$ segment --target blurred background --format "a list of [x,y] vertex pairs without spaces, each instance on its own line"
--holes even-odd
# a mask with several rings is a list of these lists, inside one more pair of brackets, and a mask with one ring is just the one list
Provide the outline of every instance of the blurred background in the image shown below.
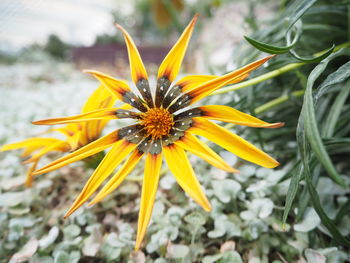
[[[84,206],[65,221],[63,216],[93,171],[80,162],[35,178],[32,189],[24,186],[27,167],[22,162],[19,151],[0,152],[0,262],[61,263],[71,262],[184,263],[196,262],[211,263],[280,263],[293,262],[304,263],[349,262],[350,188],[349,165],[350,147],[350,81],[350,35],[350,0],[65,0],[0,0],[0,146],[35,136],[46,136],[47,127],[31,125],[33,120],[78,114],[89,95],[99,86],[96,80],[82,73],[81,69],[94,69],[131,82],[127,51],[122,35],[113,24],[118,23],[129,32],[138,47],[154,88],[159,64],[196,13],[200,15],[183,64],[179,77],[190,74],[224,74],[270,53],[279,54],[249,76],[247,81],[223,88],[204,100],[203,104],[224,104],[271,122],[285,121],[285,127],[277,129],[258,129],[235,126],[232,130],[276,158],[281,164],[277,169],[267,169],[242,161],[216,145],[210,145],[231,165],[239,168],[241,174],[229,174],[209,166],[194,156],[189,158],[214,210],[207,214],[184,195],[171,174],[165,170],[161,179],[151,222],[141,251],[133,252],[143,171],[143,166],[139,165],[123,184],[103,202],[90,208]],[[308,130],[307,145],[318,133],[321,138],[306,150],[301,147],[308,126],[302,121],[314,122],[313,131]],[[39,167],[62,155],[53,153],[41,158]],[[315,107],[315,118],[304,109],[307,102]],[[322,156],[330,156],[326,166],[316,147],[325,149]],[[106,130],[122,126],[123,122],[109,122]],[[249,36],[263,43],[247,42],[243,36]],[[305,163],[310,170],[310,180],[306,180]],[[318,96],[311,96],[313,90]]]

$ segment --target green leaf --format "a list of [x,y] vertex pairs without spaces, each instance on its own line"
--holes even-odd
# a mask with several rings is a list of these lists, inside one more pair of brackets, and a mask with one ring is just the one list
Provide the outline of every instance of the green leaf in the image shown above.
[[[303,105],[299,119],[297,131],[297,140],[301,157],[302,163],[303,161],[305,179],[307,188],[309,192],[311,201],[315,210],[319,216],[323,224],[328,230],[333,237],[335,241],[346,246],[350,246],[350,241],[341,235],[334,223],[327,215],[324,211],[321,204],[319,197],[313,183],[309,166],[309,158],[310,152],[309,145],[307,139],[307,131],[306,133],[307,126],[304,127],[304,122],[309,121],[305,116],[308,115],[308,110],[304,100],[304,105]],[[344,52],[340,51],[328,58],[316,67],[311,73],[308,80],[308,97],[310,94],[312,86],[317,77],[322,73],[330,60],[334,58],[343,54]],[[311,104],[313,105],[312,98],[311,94]],[[310,100],[309,98],[305,100]]]
[[299,60],[303,62],[314,63],[320,62],[321,61],[328,57],[329,55],[333,53],[335,47],[334,43],[330,48],[323,52],[319,55],[314,57],[303,57],[299,55],[293,50],[289,50],[289,53],[294,57]]
[[292,176],[290,184],[288,190],[286,198],[285,206],[282,219],[282,225],[284,229],[285,227],[286,221],[289,213],[292,207],[293,203],[294,200],[298,191],[299,182],[302,174],[303,174],[303,166],[300,166],[299,168],[299,172],[294,173]]
[[205,224],[206,222],[206,220],[204,216],[199,212],[192,212],[192,213],[186,216],[185,216],[184,220],[188,223],[194,226],[200,226]]
[[334,102],[330,110],[324,125],[322,136],[325,138],[333,137],[332,136],[334,133],[335,127],[338,120],[342,111],[344,104],[350,92],[350,81],[347,81],[347,82],[339,93]]
[[256,40],[253,39],[247,36],[244,36],[245,39],[254,47],[261,51],[272,54],[283,54],[288,52],[296,43],[296,41],[294,42],[290,45],[282,47],[280,47],[272,45]]
[[[318,0],[302,0],[300,4],[296,2],[297,7],[292,8],[293,12],[287,19],[289,24],[285,33],[287,41],[287,45],[282,47],[272,45],[253,39],[249,37],[245,36],[244,37],[250,44],[261,51],[266,52],[272,54],[283,54],[289,51],[295,46],[299,39],[302,31],[302,24],[300,20],[301,16]],[[294,28],[295,34],[293,40],[289,41],[291,39],[291,35],[293,31]],[[331,52],[328,54],[327,50],[327,57]]]
[[65,263],[70,262],[70,258],[68,253],[67,255],[67,253],[63,251],[58,251],[60,252],[57,252],[54,258],[54,263]]
[[336,170],[323,144],[319,130],[318,130],[313,98],[312,94],[313,90],[312,89],[315,81],[321,74],[325,69],[330,61],[337,56],[341,55],[341,53],[337,52],[325,60],[317,66],[314,69],[310,74],[308,80],[306,90],[304,96],[304,101],[302,114],[304,122],[307,139],[310,144],[312,149],[316,156],[319,160],[328,173],[331,178],[340,185],[345,186],[345,183]]
[[[289,20],[290,18],[289,26],[287,30],[287,31],[291,29],[291,28],[303,15],[313,4],[317,2],[317,0],[303,0],[299,1],[296,1],[295,4],[297,7],[295,9],[292,7],[294,9],[292,15],[291,13]],[[299,2],[301,3],[298,3]]]

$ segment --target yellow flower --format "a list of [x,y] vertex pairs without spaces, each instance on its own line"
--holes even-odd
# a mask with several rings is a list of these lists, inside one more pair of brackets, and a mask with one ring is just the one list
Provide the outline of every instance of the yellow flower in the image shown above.
[[90,70],[86,71],[95,77],[120,100],[136,109],[138,111],[123,110],[110,108],[71,117],[45,120],[35,122],[35,124],[54,124],[86,120],[90,118],[113,119],[130,118],[135,120],[135,124],[117,130],[65,156],[38,170],[33,174],[40,174],[48,172],[106,149],[112,147],[87,182],[82,191],[73,204],[65,217],[70,215],[90,198],[125,158],[126,160],[120,168],[108,181],[90,203],[94,204],[100,201],[119,186],[126,176],[132,171],[143,155],[146,156],[137,234],[135,249],[139,249],[151,217],[154,202],[159,179],[163,155],[172,173],[183,190],[207,211],[211,211],[211,206],[204,193],[197,179],[186,155],[185,150],[202,158],[210,164],[228,172],[238,172],[231,167],[217,154],[194,135],[204,136],[229,151],[246,160],[268,168],[273,168],[279,165],[277,161],[245,140],[224,128],[208,120],[209,119],[232,123],[251,127],[268,128],[281,127],[282,123],[268,123],[229,107],[216,105],[197,107],[187,110],[182,109],[205,97],[214,91],[228,84],[238,82],[247,77],[249,73],[271,58],[271,56],[262,59],[222,76],[193,75],[182,78],[172,86],[170,86],[178,74],[186,49],[197,19],[196,15],[161,64],[158,73],[157,85],[154,99],[149,86],[147,73],[135,44],[129,35],[120,25],[116,25],[122,32],[127,45],[132,79],[142,97],[135,95],[126,83],[105,74]]
[[[48,137],[34,137],[15,143],[8,144],[1,147],[0,151],[5,151],[19,149],[23,149],[22,158],[27,159],[23,162],[26,164],[32,163],[27,172],[26,181],[26,186],[30,187],[32,185],[33,177],[33,171],[36,170],[38,163],[43,156],[50,152],[58,151],[59,152],[71,152],[99,138],[103,129],[109,120],[102,120],[98,119],[96,120],[91,120],[84,122],[67,124],[65,127],[52,129],[44,133],[48,133],[56,131],[65,135],[66,139],[62,140]],[[82,110],[83,114],[93,110],[111,107],[115,102],[114,94],[113,96],[108,89],[105,89],[102,85],[94,91],[85,104]]]

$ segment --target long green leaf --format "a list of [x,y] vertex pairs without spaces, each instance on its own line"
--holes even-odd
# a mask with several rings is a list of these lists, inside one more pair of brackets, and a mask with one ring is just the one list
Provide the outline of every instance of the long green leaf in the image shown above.
[[314,103],[312,95],[312,89],[315,81],[321,74],[325,69],[330,61],[334,58],[341,55],[341,52],[337,52],[316,66],[309,76],[306,89],[304,96],[304,103],[303,108],[305,107],[303,114],[303,118],[304,122],[306,135],[309,142],[313,151],[328,173],[333,180],[340,185],[345,186],[345,183],[336,170],[324,146],[318,129],[317,124],[315,113]]
[[303,130],[304,121],[301,115],[305,114],[306,110],[305,106],[303,106],[300,118],[299,119],[297,135],[297,140],[302,161],[303,162],[305,179],[308,191],[309,191],[311,201],[315,210],[319,216],[323,224],[328,230],[333,237],[338,243],[346,246],[350,246],[350,241],[343,237],[331,219],[327,216],[322,207],[319,197],[315,188],[311,177],[311,173],[309,167],[309,147],[306,138],[306,133],[304,128]]
[[286,53],[296,44],[297,40],[296,37],[294,40],[290,45],[281,47],[276,46],[272,45],[256,40],[253,39],[247,36],[244,36],[245,39],[253,46],[259,50],[267,53],[274,54],[282,54]]
[[322,135],[324,138],[328,138],[332,136],[334,133],[335,128],[338,120],[342,111],[344,104],[350,92],[350,81],[347,81],[343,88],[339,93],[336,98],[330,110],[326,120]]

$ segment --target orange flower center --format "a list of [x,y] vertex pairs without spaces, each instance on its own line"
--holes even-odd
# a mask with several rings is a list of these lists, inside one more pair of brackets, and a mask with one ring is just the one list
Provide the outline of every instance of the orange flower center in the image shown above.
[[154,139],[158,139],[162,137],[163,136],[168,135],[174,123],[172,114],[169,113],[168,110],[161,108],[152,108],[147,111],[147,112],[143,114],[141,122],[148,134],[147,136],[151,136]]

